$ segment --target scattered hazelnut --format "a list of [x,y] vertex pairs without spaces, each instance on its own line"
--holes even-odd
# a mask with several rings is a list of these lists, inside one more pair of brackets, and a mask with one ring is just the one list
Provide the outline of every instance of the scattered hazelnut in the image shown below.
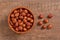
[[48,14],[48,18],[52,18],[54,16],[52,14]]
[[44,22],[40,21],[39,20],[38,25],[42,25],[43,23]]
[[46,26],[44,25],[43,24],[42,29],[46,29]]
[[48,23],[49,22],[48,19],[44,19],[43,21],[44,23]]
[[49,29],[53,28],[52,27],[52,25],[50,24],[46,27]]
[[40,18],[42,19],[44,17],[43,14],[40,14],[39,17]]

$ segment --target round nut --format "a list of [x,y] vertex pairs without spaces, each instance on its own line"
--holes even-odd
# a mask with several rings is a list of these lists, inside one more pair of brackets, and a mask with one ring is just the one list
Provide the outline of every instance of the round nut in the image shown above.
[[46,26],[44,25],[43,24],[42,29],[46,29]]
[[16,22],[15,26],[18,26],[18,22]]
[[12,22],[15,23],[18,21],[14,18],[12,18]]
[[26,16],[26,13],[22,12],[22,14],[21,12],[22,16]]
[[17,26],[15,30],[18,31],[18,27]]
[[15,16],[18,17],[19,15],[19,13],[16,13]]
[[26,10],[23,11],[26,13],[28,13],[28,11]]
[[48,23],[49,22],[48,19],[44,19],[44,23]]
[[11,14],[11,17],[14,17],[14,14]]
[[19,30],[22,30],[24,28],[21,26],[19,26]]
[[20,7],[20,13],[23,11]]
[[30,14],[28,12],[27,16],[30,17]]
[[43,23],[44,22],[40,21],[39,20],[38,25],[42,25]]
[[20,26],[24,25],[23,24],[23,22],[19,23]]
[[40,18],[42,19],[44,17],[43,14],[40,14],[39,17]]
[[24,27],[27,25],[23,24],[23,28]]
[[31,19],[30,22],[33,23],[33,19]]
[[21,23],[21,20],[18,20],[18,23]]
[[51,14],[52,13],[48,14],[48,18],[52,18],[54,16]]
[[52,27],[52,25],[50,24],[46,27],[49,29],[53,28]]
[[19,16],[20,19],[23,19],[23,16]]
[[26,15],[24,18],[25,19],[27,19]]
[[28,29],[25,28],[22,30],[26,31]]
[[26,23],[28,21],[25,19],[22,20]]
[[17,13],[19,11],[15,10],[14,9],[14,13]]
[[28,30],[31,26],[27,26]]

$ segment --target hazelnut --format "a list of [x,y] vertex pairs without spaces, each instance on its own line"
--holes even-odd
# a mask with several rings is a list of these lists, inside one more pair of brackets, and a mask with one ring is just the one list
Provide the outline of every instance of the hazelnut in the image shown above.
[[43,24],[42,29],[46,29],[46,26],[44,25]]
[[21,26],[19,26],[19,30],[22,30],[24,28]]
[[20,19],[23,19],[23,16],[19,16]]
[[18,26],[18,22],[16,22],[15,26]]
[[25,19],[27,19],[26,15],[24,18]]
[[27,16],[30,17],[30,14],[28,12]]
[[54,16],[52,14],[48,14],[48,18],[52,18]]
[[15,23],[18,21],[14,18],[12,18],[12,22]]
[[26,23],[28,21],[25,19],[22,20]]
[[23,24],[23,22],[19,23],[20,26],[24,25]]
[[31,26],[27,26],[28,30]]
[[18,23],[21,23],[21,20],[18,20]]
[[44,17],[43,14],[40,14],[39,17],[40,18],[42,19]]
[[24,32],[25,31],[28,29],[24,28]]
[[49,22],[48,19],[44,19],[44,23],[48,23]]
[[28,11],[26,10],[23,11],[26,13],[28,13]]
[[32,19],[30,17],[26,19],[30,21]]
[[33,19],[31,19],[30,22],[33,23]]
[[21,12],[24,10],[20,9],[20,13]]
[[38,25],[42,25],[43,23],[44,22],[40,21],[39,20]]
[[18,31],[18,27],[17,26],[15,30]]
[[30,17],[32,18],[34,16],[31,15]]
[[15,10],[14,9],[14,13],[17,13],[19,11]]
[[11,17],[14,17],[14,14],[11,14]]
[[33,25],[29,22],[25,23],[28,25],[26,26],[30,26]]
[[52,27],[52,25],[50,24],[46,27],[49,29],[53,28]]
[[22,12],[22,14],[21,12],[22,16],[26,16],[26,13]]
[[16,13],[15,16],[18,17],[19,15],[19,13]]
[[24,27],[27,25],[23,24],[23,28]]

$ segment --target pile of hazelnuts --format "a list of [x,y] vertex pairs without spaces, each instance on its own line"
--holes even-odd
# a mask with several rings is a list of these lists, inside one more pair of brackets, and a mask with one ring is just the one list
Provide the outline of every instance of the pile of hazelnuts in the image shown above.
[[25,32],[31,29],[33,25],[34,21],[34,17],[31,12],[32,11],[27,10],[29,9],[23,8],[18,8],[14,9],[11,13],[8,18],[8,22],[11,29],[17,33],[20,33]]
[[45,29],[51,29],[53,25],[51,24],[46,25],[48,26],[44,25],[49,22],[49,18],[50,19],[54,16],[50,13],[49,13],[46,19],[43,19],[44,18],[43,14],[40,14],[38,18],[41,19],[42,19],[44,20],[40,21],[42,20],[38,21],[38,25],[43,27],[40,28]]

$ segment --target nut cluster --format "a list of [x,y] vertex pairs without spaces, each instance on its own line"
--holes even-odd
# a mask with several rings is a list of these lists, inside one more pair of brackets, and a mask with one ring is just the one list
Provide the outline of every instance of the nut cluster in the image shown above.
[[[50,17],[51,18],[54,16],[51,14],[52,13],[48,14],[47,18],[45,19],[42,18],[44,18],[43,14],[41,14],[39,15],[39,19],[42,19],[44,20],[43,21],[39,20],[41,21],[38,21],[38,25],[40,25],[41,26],[42,24],[42,29],[47,29],[45,28],[50,29],[52,28],[52,24],[48,24],[47,26],[43,24],[45,24],[49,22]],[[49,19],[48,19],[48,18],[49,18]]]
[[30,29],[31,29],[31,28],[33,25],[34,21],[34,17],[30,11],[28,9],[24,8],[18,8],[14,10],[13,11],[10,15],[9,18],[9,24],[11,25],[11,29],[12,27],[14,31],[19,32],[24,32]]

